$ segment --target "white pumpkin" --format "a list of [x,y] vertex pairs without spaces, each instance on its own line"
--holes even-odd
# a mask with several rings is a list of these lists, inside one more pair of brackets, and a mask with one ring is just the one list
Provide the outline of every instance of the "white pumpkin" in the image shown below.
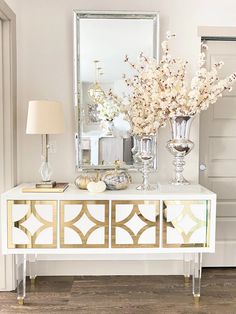
[[92,182],[88,183],[87,188],[89,192],[96,193],[101,193],[105,191],[106,189],[106,185],[103,181],[99,181],[97,182]]

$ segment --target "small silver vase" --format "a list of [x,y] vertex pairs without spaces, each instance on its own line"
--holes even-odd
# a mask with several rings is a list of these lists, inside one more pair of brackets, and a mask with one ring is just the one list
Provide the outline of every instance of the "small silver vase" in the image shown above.
[[142,174],[142,184],[136,188],[138,189],[136,190],[142,190],[146,191],[149,190],[153,190],[156,188],[155,187],[149,184],[148,179],[151,167],[151,165],[154,159],[154,146],[155,141],[153,136],[143,136],[139,138],[139,150],[134,157],[134,158],[138,164],[139,162],[142,166],[143,167],[139,167],[139,170]]
[[186,185],[190,183],[184,178],[183,173],[185,163],[184,159],[186,155],[190,153],[194,146],[194,144],[189,138],[190,129],[194,116],[178,116],[169,119],[170,126],[171,130],[172,139],[167,142],[167,148],[174,157],[173,164],[175,168],[175,172],[174,177],[171,183],[175,185]]

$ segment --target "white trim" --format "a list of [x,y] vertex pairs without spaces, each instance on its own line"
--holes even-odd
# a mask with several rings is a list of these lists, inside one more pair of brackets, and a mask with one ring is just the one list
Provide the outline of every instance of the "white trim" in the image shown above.
[[112,15],[139,15],[137,14],[144,15],[156,15],[160,13],[160,11],[138,11],[122,10],[118,11],[114,10],[90,10],[92,11],[88,10],[85,11],[77,9],[74,9],[73,12],[77,14],[82,14],[95,15],[93,14],[103,15],[107,14]]
[[206,36],[213,37],[236,37],[236,27],[227,27],[209,26],[199,26],[198,29],[197,33],[199,37],[208,37]]
[[[2,137],[3,141],[3,170],[0,179],[1,180],[0,185],[2,191],[8,189],[16,184],[16,105],[16,17],[14,13],[3,0],[0,0],[0,18],[2,25],[2,57],[1,64],[3,80],[3,95],[1,101],[2,101],[3,121]],[[0,290],[7,290],[7,291],[15,289],[14,258],[13,256],[0,256]]]
[[3,20],[13,22],[15,23],[16,19],[15,13],[14,13],[4,0],[0,0],[0,19]]

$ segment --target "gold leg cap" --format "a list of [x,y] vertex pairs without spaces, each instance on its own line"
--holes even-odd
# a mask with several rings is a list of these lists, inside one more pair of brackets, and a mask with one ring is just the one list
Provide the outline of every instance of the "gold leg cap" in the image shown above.
[[184,276],[184,280],[185,286],[188,286],[190,282],[190,276]]
[[36,278],[30,278],[31,284],[31,286],[35,286]]
[[197,306],[200,302],[200,295],[194,295],[194,302]]
[[20,305],[24,305],[24,300],[25,299],[21,298],[19,299],[18,300],[18,304]]

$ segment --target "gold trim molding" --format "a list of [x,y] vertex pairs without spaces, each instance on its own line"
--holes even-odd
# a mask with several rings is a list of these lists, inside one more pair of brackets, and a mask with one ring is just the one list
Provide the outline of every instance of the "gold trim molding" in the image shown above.
[[[109,201],[105,200],[96,200],[92,201],[88,200],[80,201],[81,200],[75,201],[60,201],[60,247],[63,248],[109,248]],[[65,205],[82,205],[82,209],[75,218],[69,221],[65,222],[64,219],[65,209]],[[65,244],[64,239],[65,241],[64,234],[65,227],[69,228],[73,230],[77,233],[81,240],[82,244]],[[87,205],[99,205],[104,205],[105,209],[104,221],[100,221],[93,217],[88,209]],[[104,227],[104,244],[88,244],[88,240],[90,236],[93,232],[102,227]],[[73,225],[80,220],[84,215],[95,225],[88,230],[85,235],[77,226]]]
[[[163,247],[168,248],[173,248],[204,247],[208,247],[210,242],[210,200],[192,200],[188,201],[184,201],[164,201],[163,204]],[[166,212],[168,205],[184,205],[183,209],[178,217],[167,223]],[[167,229],[168,227],[172,228],[178,231],[182,238],[184,243],[180,244],[167,244]],[[196,231],[202,227],[206,227],[206,237],[204,243],[191,243],[190,241],[191,237]],[[196,205],[194,204],[205,205],[206,215],[206,221],[202,220],[196,217],[191,210],[191,205]],[[185,216],[188,216],[195,224],[187,233],[183,230],[179,224],[183,220]]]
[[[159,221],[160,205],[160,201],[144,200],[145,201],[139,200],[128,200],[126,201],[112,201],[112,248],[146,248],[159,247],[159,227],[160,223]],[[121,221],[117,222],[116,219],[116,206],[121,204],[128,205],[133,205],[133,209],[127,217]],[[156,217],[156,221],[150,221],[143,215],[139,209],[139,205],[143,205],[145,204],[155,205]],[[133,244],[116,244],[116,228],[120,228],[126,231],[131,237],[133,241]],[[143,233],[150,228],[152,228],[155,227],[156,236],[155,237],[155,243],[145,244],[140,244],[139,241],[140,238]],[[125,224],[130,221],[136,214],[141,221],[146,224],[139,230],[136,235],[133,230]]]
[[[7,202],[8,216],[8,249],[21,248],[56,248],[57,246],[57,201],[48,201],[44,200],[42,201],[30,201],[10,200]],[[30,206],[27,212],[20,220],[13,222],[12,215],[13,205],[17,205],[20,204],[24,204]],[[48,244],[36,244],[37,237],[47,228],[53,228],[53,242]],[[52,209],[53,221],[51,222],[46,220],[40,216],[36,209],[36,205],[51,205]],[[14,244],[12,237],[13,227],[17,228],[23,232],[27,236],[29,240],[29,244]],[[26,221],[27,221],[32,214],[42,225],[32,236],[30,231],[22,225]]]

